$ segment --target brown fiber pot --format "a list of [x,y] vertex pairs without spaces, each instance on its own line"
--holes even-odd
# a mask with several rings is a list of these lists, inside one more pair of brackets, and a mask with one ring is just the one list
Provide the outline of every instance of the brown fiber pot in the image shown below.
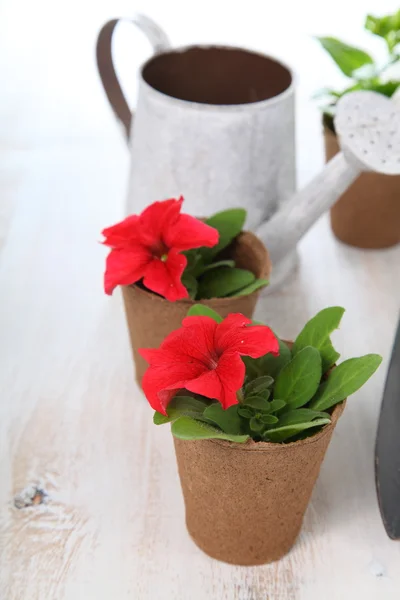
[[[227,298],[218,298],[193,302],[189,299],[171,302],[156,294],[148,291],[137,285],[122,286],[125,309],[136,371],[136,379],[140,385],[148,364],[138,353],[138,348],[157,348],[168,334],[180,327],[190,307],[197,303],[205,304],[215,310],[223,317],[227,316],[229,313],[238,312],[249,318],[253,316],[254,311],[259,294],[259,290],[249,295]],[[268,279],[271,271],[271,264],[267,250],[260,240],[250,232],[242,232],[236,239],[229,250],[229,256],[236,260],[236,267],[249,269],[258,278],[264,278]]]
[[248,441],[244,444],[234,443],[222,440],[196,440],[190,441],[174,438],[178,468],[186,509],[186,524],[190,535],[199,548],[211,557],[231,564],[248,566],[269,563],[283,557],[293,545],[301,529],[303,517],[334,429],[344,407],[343,403],[336,406],[332,414],[332,422],[315,435],[300,441],[285,444]]
[[[400,176],[393,176],[375,173],[363,173],[340,198],[332,208],[330,212],[332,229],[337,238],[343,242],[360,248],[371,249],[387,248],[400,242]],[[326,160],[331,160],[340,150],[336,135],[325,126],[324,133]]]

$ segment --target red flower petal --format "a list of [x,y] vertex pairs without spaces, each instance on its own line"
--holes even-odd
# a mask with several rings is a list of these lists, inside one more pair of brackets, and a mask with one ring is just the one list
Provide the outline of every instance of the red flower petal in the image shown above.
[[164,231],[163,238],[167,246],[176,248],[180,250],[185,250],[202,247],[214,247],[218,242],[219,238],[219,234],[216,229],[189,215],[181,214],[174,224],[171,224],[169,228]]
[[104,277],[104,287],[106,294],[111,295],[116,286],[121,285],[129,285],[134,283],[142,278],[146,269],[153,259],[152,255],[144,247],[139,246],[129,249],[112,249],[109,254],[106,260],[106,269]]
[[244,363],[237,352],[226,351],[219,359],[216,372],[220,380],[223,391],[223,394],[220,400],[224,409],[226,409],[233,405],[238,403],[237,392],[243,385],[245,377],[245,367]]
[[215,336],[215,347],[220,354],[226,350],[239,352],[239,354],[256,358],[263,356],[268,353],[279,355],[279,344],[277,339],[269,327],[263,325],[257,326],[250,326],[251,320],[238,313],[231,314],[218,325]]
[[147,288],[159,294],[168,300],[173,302],[180,299],[188,297],[188,292],[180,280],[187,263],[187,258],[174,249],[168,251],[168,256],[166,262],[156,258],[147,266],[145,273],[143,283]]
[[139,352],[151,366],[162,366],[167,362],[173,364],[178,362],[179,364],[188,362],[192,363],[197,361],[207,368],[213,368],[213,361],[216,366],[217,357],[213,348],[213,338],[217,323],[212,319],[208,317],[188,317],[183,320],[186,326],[170,333],[163,341],[159,349],[139,349]]
[[[150,351],[154,356],[149,355],[147,350],[140,349],[139,352],[145,359],[149,358],[153,359],[156,352],[161,353],[156,365],[151,365],[146,371],[142,381],[143,390],[151,406],[156,410],[165,414],[165,410],[168,402],[174,395],[177,390],[186,387],[187,382],[195,379],[206,370],[205,365],[198,361],[192,360],[187,360],[177,361],[176,356],[162,350],[156,350]],[[169,392],[166,395],[161,393],[165,391]]]
[[231,314],[222,323],[218,324],[208,316],[186,317],[183,322],[183,326],[166,337],[158,350],[140,349],[140,353],[150,364],[143,381],[143,389],[152,407],[165,414],[167,404],[178,389],[185,388],[190,391],[221,402],[224,409],[238,403],[237,392],[242,386],[245,378],[245,366],[239,355],[248,355],[256,358],[269,352],[278,353],[279,347],[278,342],[271,330],[265,326],[249,326],[251,321],[240,314]]
[[[142,242],[147,245],[153,245],[163,240],[163,236],[164,232],[174,225],[178,219],[183,201],[182,196],[178,199],[171,199],[163,201],[158,201],[153,203],[144,210],[139,217],[140,234]],[[168,243],[167,246],[171,247]]]
[[166,407],[170,401],[174,396],[178,390],[170,390],[166,392],[163,390],[158,390],[154,383],[153,375],[150,368],[145,372],[142,381],[142,387],[146,397],[151,407],[162,414],[167,415]]
[[[244,364],[237,352],[225,358],[221,357],[218,362],[217,368],[212,370],[207,371],[196,379],[186,383],[186,389],[194,393],[200,394],[208,398],[217,400],[221,403],[223,408],[226,409],[233,405],[238,403],[237,395],[237,391],[242,387],[245,375],[245,369]],[[233,373],[236,368],[237,372]]]
[[218,359],[214,345],[214,335],[218,324],[211,318],[206,316],[191,316],[184,318],[182,324],[184,329],[179,329],[182,333],[179,339],[167,339],[163,342],[162,347],[171,349],[175,347],[176,351],[180,351],[192,357],[202,361],[210,368],[214,368],[212,362],[216,363]]
[[215,370],[207,370],[197,378],[187,382],[185,388],[194,393],[200,394],[208,398],[220,400],[222,395],[222,386],[219,378]]
[[139,217],[135,215],[132,215],[113,226],[107,228],[102,231],[102,235],[106,238],[103,244],[114,248],[126,248],[138,243],[140,233],[138,227]]

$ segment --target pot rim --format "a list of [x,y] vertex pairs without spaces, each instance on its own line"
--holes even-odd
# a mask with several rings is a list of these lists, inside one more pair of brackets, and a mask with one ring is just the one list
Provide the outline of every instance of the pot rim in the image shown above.
[[[126,290],[134,287],[136,292],[146,296],[149,301],[177,305],[186,305],[188,308],[196,304],[204,304],[208,306],[219,307],[223,307],[228,306],[240,296],[227,297],[221,298],[214,298],[194,300],[187,298],[182,299],[172,302],[154,292],[143,288],[134,283],[126,286],[120,286]],[[235,239],[245,238],[241,241],[247,243],[246,240],[257,240],[263,248],[265,255],[265,261],[264,268],[265,276],[269,278],[272,268],[271,261],[269,255],[268,250],[257,236],[252,231],[242,231]],[[260,293],[260,288],[245,297],[250,298]]]
[[323,438],[336,426],[337,422],[344,410],[347,398],[335,406],[331,416],[332,418],[331,423],[326,425],[317,433],[304,439],[286,443],[262,442],[256,442],[251,438],[243,444],[226,440],[212,439],[200,441],[207,441],[224,447],[230,450],[253,452],[280,451],[284,448],[290,451],[294,450],[300,446],[308,445],[319,442]]

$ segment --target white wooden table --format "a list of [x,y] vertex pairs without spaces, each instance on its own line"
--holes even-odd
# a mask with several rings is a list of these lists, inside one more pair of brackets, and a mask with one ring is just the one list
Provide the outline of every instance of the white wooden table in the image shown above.
[[[387,539],[379,515],[374,487],[373,452],[378,413],[400,299],[400,247],[382,252],[365,252],[340,245],[332,236],[327,218],[323,218],[300,244],[301,267],[283,289],[262,299],[257,313],[285,338],[293,337],[307,318],[324,306],[338,304],[347,308],[342,328],[334,338],[344,357],[379,351],[384,357],[383,366],[365,388],[350,400],[326,457],[298,543],[288,557],[273,565],[255,568],[235,568],[209,559],[191,542],[185,529],[182,499],[169,429],[153,427],[151,411],[134,383],[129,345],[119,292],[110,299],[102,293],[102,276],[105,252],[97,243],[100,229],[122,217],[128,154],[100,89],[94,68],[93,45],[96,32],[104,19],[127,10],[126,2],[99,2],[90,7],[71,0],[63,12],[48,0],[28,4],[20,0],[6,0],[2,3],[0,69],[2,88],[0,123],[0,309],[0,599],[5,600],[340,600],[344,599],[393,600],[400,598],[400,545]],[[301,69],[299,54],[310,57],[316,47],[297,29],[303,14],[313,14],[311,0],[294,9],[289,30],[300,50],[295,53],[282,42],[270,23],[266,41],[258,2],[247,2],[253,11],[253,30],[238,35],[243,10],[232,8],[228,25],[224,15],[228,4],[205,1],[195,16],[188,3],[148,1],[147,12],[162,20],[176,42],[217,40],[250,45],[294,59],[299,72],[299,183],[309,180],[323,162],[316,109],[307,101],[311,88],[316,87],[315,70]],[[20,509],[14,507],[14,496],[29,485],[37,485],[48,493],[47,503]],[[329,33],[340,19],[330,24],[318,13],[309,29]],[[349,13],[349,28],[361,22],[366,5]],[[183,30],[174,17],[177,7],[189,25]],[[337,13],[351,8],[344,1],[338,2]],[[284,16],[284,7],[276,7],[275,21]],[[378,11],[396,8],[384,1]],[[214,19],[208,28],[207,16],[212,9]],[[330,64],[314,54],[321,67]],[[138,51],[143,59],[148,48],[144,45]]]

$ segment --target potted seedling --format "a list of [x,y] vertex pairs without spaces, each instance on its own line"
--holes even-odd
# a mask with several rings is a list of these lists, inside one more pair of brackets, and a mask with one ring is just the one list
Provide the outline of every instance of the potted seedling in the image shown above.
[[139,215],[133,215],[102,232],[105,238],[103,243],[112,249],[107,257],[104,281],[105,292],[110,295],[117,285],[122,286],[125,309],[136,368],[136,377],[139,383],[147,366],[137,349],[143,346],[158,346],[167,334],[179,327],[189,308],[197,302],[203,303],[224,316],[231,312],[240,312],[251,319],[257,301],[260,289],[267,284],[271,267],[267,250],[259,239],[252,233],[242,231],[247,213],[242,209],[226,210],[203,220],[181,213],[183,198],[154,202]]
[[296,539],[330,439],[347,397],[357,391],[373,374],[381,362],[381,357],[373,354],[347,360],[336,366],[339,355],[331,343],[330,334],[339,325],[344,309],[337,307],[324,309],[308,322],[293,343],[281,341],[267,326],[255,323],[240,314],[230,314],[224,319],[207,306],[194,305],[179,329],[167,336],[158,349],[139,350],[149,365],[143,379],[143,390],[154,412],[154,424],[171,423],[181,484],[185,503],[187,528],[195,543],[210,556],[229,563],[244,565],[261,564],[277,560],[290,550]]
[[[400,54],[400,10],[393,14],[382,17],[367,15],[365,23],[365,29],[383,40],[387,51],[386,57],[383,63],[376,62],[368,52],[331,37],[321,37],[317,38],[349,81],[345,88],[341,90],[326,88],[317,94],[324,99],[322,105],[326,159],[329,160],[339,152],[339,144],[335,133],[334,120],[336,104],[343,95],[358,90],[370,90],[392,98],[400,86],[399,75],[393,76],[394,71],[398,73]],[[331,225],[336,236],[345,243],[363,248],[384,248],[400,243],[400,176],[395,176],[376,173],[363,173],[341,197],[331,210]]]

